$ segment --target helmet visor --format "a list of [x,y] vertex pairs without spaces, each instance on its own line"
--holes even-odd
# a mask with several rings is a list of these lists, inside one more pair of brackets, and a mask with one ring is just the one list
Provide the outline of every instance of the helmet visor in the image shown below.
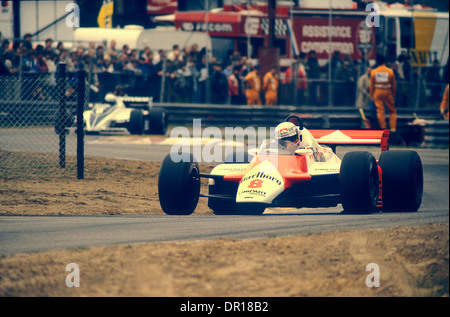
[[299,138],[298,135],[294,135],[294,136],[287,137],[282,139],[284,141],[293,143],[297,143],[299,142]]

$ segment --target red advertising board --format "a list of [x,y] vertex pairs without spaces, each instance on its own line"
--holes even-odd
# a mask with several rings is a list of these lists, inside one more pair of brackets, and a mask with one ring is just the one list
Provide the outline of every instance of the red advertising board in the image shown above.
[[[319,59],[328,59],[330,48],[332,53],[337,50],[344,54],[348,54],[354,59],[360,60],[363,55],[364,51],[369,58],[375,58],[375,29],[366,27],[365,19],[358,17],[333,18],[331,28],[327,17],[294,17],[293,27],[299,50],[306,53],[314,49]],[[330,39],[330,31],[331,33],[331,42]]]
[[[360,15],[333,16],[331,27],[327,15],[304,16],[295,15],[291,18],[282,14],[274,19],[274,35],[278,38],[286,37],[286,45],[291,46],[293,54],[297,55],[301,52],[307,53],[314,49],[319,59],[328,59],[330,52],[339,51],[344,55],[349,54],[352,59],[359,60],[365,55],[370,59],[374,59],[376,54],[375,29],[367,27],[365,17]],[[267,37],[269,32],[269,17],[263,13],[257,15],[249,14],[245,11],[234,12],[230,10],[225,12],[216,13],[194,12],[176,12],[174,22],[177,29],[185,31],[193,31],[208,32],[211,36],[239,38],[256,37]],[[286,46],[286,53],[289,58],[290,50]]]

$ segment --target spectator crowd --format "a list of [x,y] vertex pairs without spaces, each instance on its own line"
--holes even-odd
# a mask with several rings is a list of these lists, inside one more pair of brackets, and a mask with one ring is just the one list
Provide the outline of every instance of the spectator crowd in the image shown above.
[[[333,54],[329,65],[320,66],[315,52],[301,53],[292,66],[280,73],[278,67],[273,67],[263,75],[259,67],[237,52],[229,51],[224,60],[218,60],[212,56],[207,64],[206,50],[195,45],[182,47],[176,45],[169,51],[160,50],[154,51],[148,46],[142,50],[132,49],[127,45],[118,48],[113,40],[108,45],[91,43],[68,48],[61,42],[56,43],[51,39],[47,39],[43,44],[33,43],[31,34],[26,34],[22,40],[11,43],[6,39],[2,41],[0,49],[0,75],[11,75],[35,73],[55,73],[59,62],[65,63],[69,72],[80,70],[86,70],[91,85],[96,87],[96,97],[98,102],[109,92],[139,96],[152,96],[155,102],[232,104],[241,105],[269,105],[286,104],[284,95],[295,96],[288,104],[316,106],[321,105],[328,105],[330,92],[333,106],[347,106],[368,107],[370,101],[369,90],[369,79],[371,66],[366,60],[357,61],[337,51]],[[393,69],[399,87],[395,102],[398,107],[410,107],[415,103],[417,89],[428,89],[428,101],[438,102],[442,96],[448,77],[448,66],[444,69],[439,65],[439,61],[435,60],[432,67],[427,68],[421,73],[420,69],[412,66],[410,57],[402,54],[396,58],[388,60],[387,66]]]

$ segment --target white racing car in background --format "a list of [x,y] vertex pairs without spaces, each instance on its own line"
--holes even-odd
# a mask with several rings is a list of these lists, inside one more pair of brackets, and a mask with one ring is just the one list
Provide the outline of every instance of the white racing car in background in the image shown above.
[[89,108],[83,112],[85,132],[88,134],[114,132],[128,132],[132,134],[158,134],[163,135],[166,133],[168,122],[166,113],[164,109],[153,107],[152,97],[120,97],[113,94],[107,94],[105,97],[105,103],[97,103],[89,104]]

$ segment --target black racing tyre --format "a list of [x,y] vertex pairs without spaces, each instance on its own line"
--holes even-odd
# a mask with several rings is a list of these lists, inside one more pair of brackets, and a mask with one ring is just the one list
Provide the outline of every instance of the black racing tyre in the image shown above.
[[347,152],[342,161],[340,169],[340,178],[339,182],[340,186],[340,190],[341,202],[345,213],[360,214],[367,214],[375,211],[378,202],[379,186],[379,181],[378,166],[375,158],[371,153],[363,151]]
[[188,158],[187,160],[178,162],[174,162],[169,153],[163,161],[160,170],[158,182],[158,193],[161,207],[166,214],[173,215],[188,215],[193,213],[197,205],[200,192],[200,178],[198,175],[200,172],[199,167],[197,162],[194,162],[193,154],[187,154],[183,157]]
[[154,134],[165,135],[167,130],[168,124],[167,114],[165,110],[164,109],[152,108],[151,110],[150,108],[149,119],[149,132],[150,134]]
[[247,152],[243,151],[244,152],[234,152],[227,155],[225,159],[225,164],[240,163],[246,163],[246,164],[250,163],[251,160],[253,156],[251,155]]
[[421,205],[423,192],[423,169],[421,160],[416,151],[385,151],[380,156],[379,162],[382,172],[382,190],[383,206],[381,210],[391,212],[397,211],[400,212],[416,212]]
[[127,130],[132,134],[135,134],[140,135],[144,133],[144,116],[142,111],[134,109],[135,110],[132,110],[130,114],[130,118]]

